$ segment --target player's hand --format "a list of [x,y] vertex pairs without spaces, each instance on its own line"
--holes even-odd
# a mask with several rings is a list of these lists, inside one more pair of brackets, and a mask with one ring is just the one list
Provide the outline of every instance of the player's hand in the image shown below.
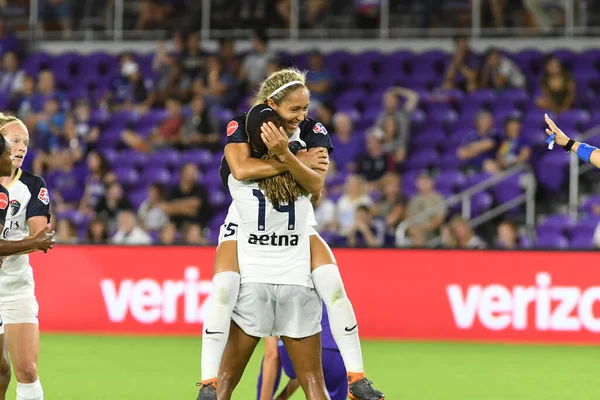
[[551,118],[545,113],[545,121],[549,127],[545,130],[548,136],[555,134],[554,140],[557,145],[561,146],[565,146],[568,142],[570,138],[559,128],[557,126]]
[[52,249],[55,242],[54,237],[55,233],[49,225],[44,230],[40,231],[33,239],[36,245],[37,249],[42,251],[45,253],[50,249]]
[[313,170],[327,172],[329,168],[330,163],[328,159],[328,153],[326,149],[322,148],[313,148],[309,150],[301,150],[297,152],[296,156],[304,165]]
[[261,136],[264,142],[267,147],[273,154],[279,158],[292,154],[288,147],[288,137],[284,130],[280,127],[279,129],[270,121],[261,125]]

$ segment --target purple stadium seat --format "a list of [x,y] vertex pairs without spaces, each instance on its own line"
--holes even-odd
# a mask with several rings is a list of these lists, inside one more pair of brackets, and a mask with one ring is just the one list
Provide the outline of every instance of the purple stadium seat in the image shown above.
[[493,204],[493,200],[492,196],[488,193],[484,191],[474,194],[471,200],[471,217],[475,217],[480,215],[489,210]]
[[408,169],[417,170],[421,170],[433,167],[438,164],[439,154],[435,149],[424,149],[417,152],[412,153],[406,161],[405,165]]
[[536,166],[536,174],[540,183],[547,189],[552,192],[557,192],[566,181],[566,170],[569,164],[569,154],[559,149],[559,151],[552,151],[542,157]]
[[514,106],[522,104],[526,102],[529,98],[529,93],[524,89],[514,88],[510,88],[504,90],[499,94],[497,99],[498,103],[496,104],[501,105],[510,104]]
[[127,189],[137,184],[139,179],[139,175],[136,170],[132,168],[122,167],[118,167],[112,170],[115,175],[116,175],[117,179],[122,185],[126,189]]
[[180,158],[180,154],[176,150],[170,149],[159,149],[150,154],[147,160],[146,164],[150,167],[163,168],[167,167],[171,167],[178,164]]
[[143,170],[139,179],[140,185],[138,186],[146,187],[154,183],[160,183],[167,186],[171,181],[171,174],[166,168],[158,166],[153,165],[148,167]]
[[559,234],[553,233],[549,233],[538,237],[535,244],[535,248],[558,249],[564,249],[568,247],[569,243],[567,239],[563,236]]
[[442,147],[447,139],[444,131],[440,129],[433,129],[424,131],[412,138],[411,143],[411,148],[414,149],[434,148]]
[[497,184],[490,189],[493,195],[495,200],[499,203],[504,203],[514,199],[519,196],[523,193],[523,189],[520,184],[520,176],[514,175],[505,179]]
[[210,190],[208,195],[209,197],[209,202],[213,208],[217,209],[222,210],[229,206],[230,202],[225,193],[221,190]]
[[133,190],[127,194],[128,198],[134,210],[138,210],[142,202],[146,200],[148,196],[148,191],[147,187],[146,187],[138,189],[134,190]]
[[554,120],[559,127],[565,131],[570,132],[569,128],[565,127],[570,126],[576,127],[579,130],[583,128],[587,122],[591,119],[590,113],[585,110],[572,109],[574,110],[569,110],[562,113]]
[[210,150],[204,149],[198,149],[196,150],[190,150],[180,154],[180,165],[191,162],[201,167],[201,168],[205,168],[210,165],[213,160],[213,156]]
[[445,169],[454,169],[458,168],[461,164],[461,162],[457,157],[456,153],[456,149],[450,149],[449,151],[445,151],[442,155],[439,163],[439,167]]
[[480,183],[485,181],[493,176],[492,174],[484,172],[482,172],[468,178],[466,183],[467,187],[471,187],[475,186]]
[[570,237],[573,237],[579,234],[583,234],[585,233],[589,235],[593,235],[597,227],[600,223],[600,216],[593,215],[585,217],[578,221],[576,225],[572,228],[569,234]]
[[126,150],[121,152],[115,161],[114,166],[117,168],[128,168],[139,167],[146,164],[148,157],[145,153],[143,153],[133,150]]
[[543,235],[549,233],[554,233],[565,234],[575,227],[576,223],[567,215],[557,214],[546,217],[541,223],[539,223],[536,229],[538,235]]
[[580,210],[585,212],[589,214],[591,214],[596,206],[600,206],[600,195],[593,195],[588,198],[587,198],[585,202],[581,205]]
[[463,189],[466,183],[466,179],[464,175],[460,171],[456,170],[448,170],[444,169],[435,179],[435,188],[441,190],[446,189],[452,192],[457,192]]
[[572,237],[569,248],[574,249],[590,249],[594,247],[593,238],[593,232],[589,233],[590,232],[583,232],[579,233]]

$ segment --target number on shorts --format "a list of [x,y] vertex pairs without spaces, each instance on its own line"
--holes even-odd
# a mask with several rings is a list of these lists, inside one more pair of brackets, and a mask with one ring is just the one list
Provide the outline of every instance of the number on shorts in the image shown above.
[[[253,189],[253,194],[258,200],[258,230],[263,232],[266,228],[265,224],[266,216],[266,201],[264,196],[262,192],[257,189]],[[293,230],[295,227],[295,206],[294,201],[286,205],[273,206],[275,210],[281,213],[288,213],[288,230]]]
[[238,227],[238,225],[234,223],[229,223],[226,227],[227,233],[223,235],[225,236],[223,237],[228,237],[232,236],[236,233],[236,229],[234,229]]

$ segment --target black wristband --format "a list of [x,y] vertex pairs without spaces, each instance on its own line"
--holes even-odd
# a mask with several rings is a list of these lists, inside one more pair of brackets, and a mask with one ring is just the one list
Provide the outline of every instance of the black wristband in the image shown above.
[[566,152],[570,152],[570,151],[572,147],[575,143],[575,141],[571,139],[569,139],[568,143],[564,146],[562,147],[564,148]]

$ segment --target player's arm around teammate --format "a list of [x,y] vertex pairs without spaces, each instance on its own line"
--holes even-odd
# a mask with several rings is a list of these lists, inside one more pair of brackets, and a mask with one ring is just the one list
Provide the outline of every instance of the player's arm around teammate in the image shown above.
[[551,118],[546,113],[545,120],[548,125],[546,132],[548,136],[554,135],[554,140],[556,144],[562,147],[567,151],[576,153],[580,159],[595,166],[596,168],[600,168],[600,149],[590,145],[572,140],[559,128],[557,126]]

